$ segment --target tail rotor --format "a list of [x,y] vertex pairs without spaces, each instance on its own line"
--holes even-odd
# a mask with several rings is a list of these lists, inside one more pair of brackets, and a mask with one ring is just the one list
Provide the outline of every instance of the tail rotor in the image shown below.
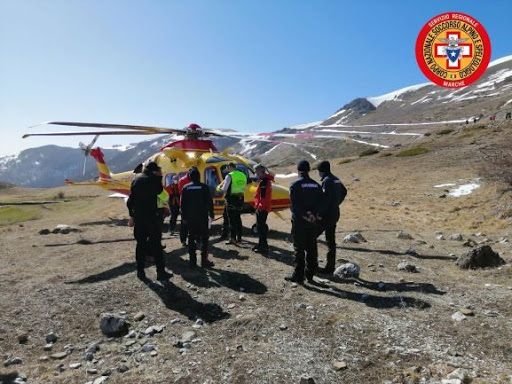
[[92,148],[96,142],[99,136],[100,135],[95,135],[92,141],[87,145],[81,142],[79,144],[79,148],[83,151],[85,156],[84,160],[83,169],[83,175],[85,175],[86,165],[88,156],[91,154]]

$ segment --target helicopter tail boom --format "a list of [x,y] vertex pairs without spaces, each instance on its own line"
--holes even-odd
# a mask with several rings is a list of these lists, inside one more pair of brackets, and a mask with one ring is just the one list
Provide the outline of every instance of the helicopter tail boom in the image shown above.
[[95,159],[97,168],[99,172],[99,176],[100,180],[108,180],[112,179],[110,170],[104,160],[104,155],[100,148],[96,148],[91,150],[90,155]]

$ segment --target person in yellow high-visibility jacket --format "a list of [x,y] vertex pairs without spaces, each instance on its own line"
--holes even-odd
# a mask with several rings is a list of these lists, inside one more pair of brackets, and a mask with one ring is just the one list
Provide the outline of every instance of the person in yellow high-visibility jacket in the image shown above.
[[227,206],[227,212],[231,231],[230,238],[225,244],[237,244],[241,242],[242,228],[241,213],[244,203],[244,194],[247,183],[247,178],[245,174],[237,169],[235,163],[229,163],[227,167],[228,173],[222,183],[216,189],[224,194],[225,194],[225,203]]
[[169,209],[168,207],[169,195],[168,193],[164,188],[161,193],[157,196],[158,220],[160,232],[163,233],[164,225],[164,221],[165,217],[169,216]]

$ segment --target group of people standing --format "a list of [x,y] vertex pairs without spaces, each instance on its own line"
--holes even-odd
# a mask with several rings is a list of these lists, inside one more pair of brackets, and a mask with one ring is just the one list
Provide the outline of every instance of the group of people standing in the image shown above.
[[[214,217],[213,200],[210,188],[200,181],[200,174],[197,167],[191,167],[185,176],[178,180],[175,175],[165,190],[162,184],[162,171],[156,162],[149,162],[142,173],[132,182],[130,195],[127,202],[130,218],[129,226],[134,226],[134,236],[137,242],[136,249],[137,277],[142,280],[146,280],[144,268],[147,253],[154,257],[157,271],[157,280],[166,281],[173,275],[165,270],[161,240],[163,224],[163,202],[168,200],[170,213],[169,230],[174,233],[179,212],[182,216],[180,234],[181,245],[188,246],[189,260],[192,267],[197,267],[197,248],[200,248],[202,268],[210,268],[215,265],[208,257],[209,230]],[[336,225],[340,215],[339,206],[345,198],[347,191],[341,181],[331,173],[329,161],[322,161],[317,168],[323,184],[321,185],[309,177],[310,164],[303,159],[297,166],[299,177],[290,187],[290,194],[292,218],[292,233],[295,256],[295,270],[286,280],[301,283],[306,279],[311,282],[316,272],[333,273],[335,266],[336,245],[335,236]],[[223,235],[227,237],[227,244],[237,245],[241,242],[242,230],[241,214],[245,203],[244,196],[248,181],[246,175],[238,169],[234,163],[229,163],[226,168],[227,172],[223,181],[216,189],[225,196],[224,225]],[[272,209],[272,184],[275,176],[259,163],[255,168],[256,175],[254,181],[258,183],[254,199],[254,204],[259,240],[252,250],[264,254],[269,252],[267,218]],[[324,231],[328,247],[327,262],[324,268],[318,269],[317,239]]]

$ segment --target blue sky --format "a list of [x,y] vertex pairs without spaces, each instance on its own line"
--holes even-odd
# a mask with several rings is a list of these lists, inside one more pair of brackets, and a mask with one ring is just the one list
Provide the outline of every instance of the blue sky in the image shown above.
[[[207,127],[222,127],[254,132],[267,132],[291,125],[325,118],[355,97],[379,95],[401,87],[427,81],[415,63],[414,46],[418,32],[428,19],[447,10],[469,13],[482,23],[490,35],[493,48],[493,59],[512,54],[512,1],[400,1],[366,0],[362,1],[316,0],[0,0],[0,155],[10,154],[24,148],[53,143],[73,146],[87,138],[20,139],[29,126],[46,120],[63,120],[139,124],[181,128],[193,121]],[[101,137],[99,145],[142,140],[135,137],[113,138]]]

